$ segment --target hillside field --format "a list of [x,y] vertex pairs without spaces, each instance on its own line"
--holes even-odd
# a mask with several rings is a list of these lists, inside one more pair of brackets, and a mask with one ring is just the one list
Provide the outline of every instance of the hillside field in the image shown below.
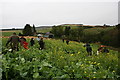
[[[80,43],[72,41],[71,40],[68,46],[67,44],[62,42],[62,40],[48,39],[44,39],[45,45],[45,49],[43,50],[39,50],[38,48],[39,46],[37,40],[34,46],[32,47],[30,47],[30,45],[28,50],[26,50],[21,47],[20,46],[20,50],[14,53],[7,52],[6,54],[1,54],[0,55],[2,55],[2,60],[1,58],[0,62],[2,62],[2,67],[0,70],[4,71],[3,72],[3,78],[8,79],[10,78],[16,80],[30,80],[44,78],[51,78],[55,79],[62,78],[92,78],[90,79],[97,78],[113,78],[113,79],[118,77],[117,73],[118,65],[118,51],[110,50],[110,52],[108,53],[101,53],[98,55],[96,55],[96,52],[99,46],[95,44],[91,44],[91,45],[93,49],[93,55],[89,57],[84,46],[83,48],[83,44],[85,43]],[[10,47],[6,48],[5,45],[7,38],[2,38],[2,43],[3,52],[8,50],[9,48]],[[27,39],[27,43],[28,42],[31,40]]]

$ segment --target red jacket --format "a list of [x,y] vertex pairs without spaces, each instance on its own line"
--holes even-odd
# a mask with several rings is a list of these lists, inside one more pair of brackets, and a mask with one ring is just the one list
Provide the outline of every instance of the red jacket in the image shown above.
[[28,43],[24,41],[23,43],[23,47],[26,49],[28,49]]

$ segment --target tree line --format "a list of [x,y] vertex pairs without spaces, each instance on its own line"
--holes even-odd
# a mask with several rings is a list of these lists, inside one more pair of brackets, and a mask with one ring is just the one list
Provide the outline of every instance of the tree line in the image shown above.
[[120,33],[120,24],[117,24],[119,25],[108,27],[100,27],[102,28],[98,27],[94,27],[96,28],[91,27],[87,26],[89,27],[75,26],[77,27],[67,26],[61,26],[63,25],[57,26],[53,26],[51,31],[54,35],[54,36],[58,38],[62,38],[76,41],[87,42],[91,43],[100,42],[101,44],[115,47],[120,47],[119,40],[120,42],[120,35],[119,37]]

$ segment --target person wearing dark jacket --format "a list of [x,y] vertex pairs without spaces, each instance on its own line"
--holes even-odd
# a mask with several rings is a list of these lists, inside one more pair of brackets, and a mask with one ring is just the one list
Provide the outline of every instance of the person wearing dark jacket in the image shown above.
[[66,40],[66,44],[68,45],[69,44],[69,40]]
[[30,44],[32,47],[35,43],[34,38],[31,38],[30,43]]
[[62,40],[64,44],[64,39],[62,39]]
[[89,56],[93,55],[92,54],[92,48],[89,43],[85,43],[87,44],[83,46],[86,47],[86,50]]
[[45,42],[44,44],[43,39],[42,37],[40,41],[39,40],[40,50],[44,49]]
[[105,53],[109,53],[109,50],[105,47],[104,46],[103,52]]
[[15,50],[19,51],[18,45],[20,41],[19,37],[15,34],[17,33],[13,33],[13,34],[8,40],[6,44],[6,46],[8,46],[9,42],[12,50],[12,52]]

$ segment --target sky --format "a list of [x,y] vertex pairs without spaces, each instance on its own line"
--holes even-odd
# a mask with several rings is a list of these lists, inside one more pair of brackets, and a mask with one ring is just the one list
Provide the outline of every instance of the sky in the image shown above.
[[50,25],[50,26],[54,25],[65,24],[77,24],[94,25],[104,25],[102,24],[114,25],[118,24],[118,1],[120,0],[1,0],[0,3],[0,29],[3,28],[22,28],[26,25],[24,24],[30,24],[32,27],[33,23],[36,27],[41,26],[46,26]]

